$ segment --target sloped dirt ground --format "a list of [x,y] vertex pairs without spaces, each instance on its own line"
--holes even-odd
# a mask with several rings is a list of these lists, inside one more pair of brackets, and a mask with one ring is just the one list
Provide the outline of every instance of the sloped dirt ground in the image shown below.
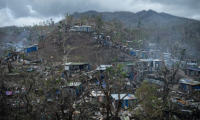
[[[71,36],[69,33],[65,36],[67,39],[65,43],[65,47],[66,46],[74,47],[73,51],[72,49],[68,56],[69,57],[68,62],[88,62],[94,64],[108,64],[108,62],[113,60],[115,56],[115,53],[112,48],[108,49],[110,48],[102,46],[98,49],[97,48],[97,42],[91,38],[89,33],[84,33],[74,32],[76,33],[71,33]],[[67,54],[68,52],[68,50],[64,53],[63,49],[52,41],[48,41],[45,45],[43,49],[43,47],[41,48],[37,51],[30,53],[28,57],[27,55],[26,58],[32,59],[36,59],[36,53],[38,59],[44,59],[48,61],[46,62],[62,62],[63,56]],[[53,56],[53,58],[50,57]]]

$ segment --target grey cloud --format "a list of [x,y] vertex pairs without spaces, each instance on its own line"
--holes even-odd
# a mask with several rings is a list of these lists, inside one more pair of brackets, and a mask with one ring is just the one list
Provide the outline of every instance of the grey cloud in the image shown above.
[[4,8],[9,8],[11,10],[13,17],[19,18],[20,17],[25,17],[30,15],[29,8],[26,6],[30,3],[26,0],[6,0],[8,1],[4,1],[3,4],[2,6],[1,4],[1,9]]
[[6,1],[0,1],[0,9],[7,7],[6,6]]
[[193,15],[194,14],[199,14],[200,8],[200,0],[149,0],[150,3],[157,3],[162,5],[166,7],[164,8],[168,8],[167,10],[163,9],[163,11],[167,12],[168,11],[173,11],[174,13],[178,12],[176,13],[181,15],[179,16],[183,16],[188,17]]
[[200,1],[198,0],[149,0],[150,2],[163,4],[170,5],[179,5],[183,6],[181,5],[186,6],[191,6],[189,7],[195,6],[200,3]]
[[99,6],[97,4],[89,3],[83,0],[64,1],[60,0],[55,0],[57,1],[48,2],[50,3],[44,2],[40,2],[42,3],[38,4],[38,1],[36,1],[32,4],[32,8],[37,12],[44,16],[53,16],[51,15],[55,16],[61,14],[68,13],[66,12],[72,13],[76,12],[74,11],[81,12],[94,9],[96,10],[100,10]]
[[[29,8],[26,6],[29,5],[33,7],[31,8],[39,14],[37,14],[38,16],[36,17],[40,17],[39,15],[47,17],[51,16],[55,16],[66,13],[66,12],[73,13],[77,11],[78,12],[83,12],[88,10],[105,11],[122,11],[135,6],[137,7],[137,3],[141,3],[145,5],[137,10],[139,11],[145,9],[149,9],[144,6],[150,4],[158,4],[162,5],[165,9],[161,9],[160,11],[172,13],[173,12],[177,15],[179,14],[183,16],[191,16],[191,12],[193,14],[198,14],[198,11],[200,11],[200,1],[198,0],[126,0],[122,1],[114,0],[103,0],[99,1],[87,0],[50,0],[46,1],[38,0],[7,0],[6,2],[1,0],[0,4],[0,8],[7,6],[12,12],[13,16],[17,18],[21,17],[32,16],[37,16],[29,12]],[[111,5],[105,5],[109,3]],[[124,4],[126,3],[132,3],[130,4]],[[137,12],[135,11],[130,11],[133,12]],[[156,7],[155,5],[155,9],[157,9]]]
[[[199,14],[200,8],[200,0],[122,0],[98,0],[100,1],[92,0],[0,0],[0,12],[7,8],[11,11],[11,15],[12,15],[14,19],[25,18],[31,17],[34,18],[40,19],[52,17],[56,17],[68,12],[72,14],[72,13],[77,12],[84,12],[89,10],[93,10],[101,12],[108,11],[123,11],[138,12],[138,11],[151,9],[156,11],[159,12],[163,12],[179,16],[188,17],[196,16],[200,16]],[[29,8],[27,7],[28,5],[32,7],[32,9],[36,12],[35,14],[31,13],[30,12]],[[8,16],[4,17],[5,19],[9,18],[9,14]],[[0,21],[3,21],[1,17]]]
[[[67,0],[66,1],[62,0],[50,0],[46,1],[36,0],[31,1],[25,0],[8,0],[5,2],[0,2],[0,9],[7,7],[11,10],[13,17],[17,18],[30,16],[41,17],[57,16],[61,14],[63,15],[63,14],[68,12],[70,13],[87,11],[88,10],[100,10],[101,12],[101,9],[98,4],[96,4],[91,2],[87,2],[83,0],[75,0],[71,1]],[[28,5],[32,7],[32,9],[38,13],[37,15],[35,14],[31,14],[29,8],[27,7]]]

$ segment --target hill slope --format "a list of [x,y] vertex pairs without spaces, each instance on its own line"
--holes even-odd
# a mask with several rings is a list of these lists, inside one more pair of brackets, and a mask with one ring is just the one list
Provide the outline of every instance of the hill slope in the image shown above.
[[179,17],[175,16],[165,13],[159,13],[155,11],[151,10],[145,11],[147,10],[145,10],[135,13],[122,11],[120,12],[102,12],[102,13],[95,11],[89,11],[81,13],[76,12],[72,15],[76,18],[80,18],[82,14],[83,15],[88,15],[90,16],[94,14],[102,14],[103,18],[103,20],[108,22],[109,21],[114,19],[115,18],[116,18],[123,22],[128,26],[136,26],[138,24],[139,20],[143,25],[148,26],[152,24],[172,24],[170,25],[179,24],[189,24],[193,22],[195,22],[195,20]]
[[[67,54],[69,52],[68,61],[69,62],[88,62],[93,64],[97,64],[97,62],[99,62],[105,64],[113,60],[115,54],[111,50],[106,47],[100,47],[100,49],[96,49],[96,43],[92,38],[91,40],[90,34],[86,33],[82,33],[80,34],[77,32],[75,32],[70,35],[70,33],[66,34],[67,39],[65,43],[65,46],[69,46],[75,48],[70,51],[69,50],[69,49],[64,53],[63,49],[58,45],[52,41],[48,41],[45,45],[46,46],[42,47],[37,51],[30,53],[28,57],[27,55],[27,58],[35,58],[36,53],[39,59],[45,59],[51,62],[62,62],[63,56]],[[53,57],[53,58],[50,57],[54,56]]]

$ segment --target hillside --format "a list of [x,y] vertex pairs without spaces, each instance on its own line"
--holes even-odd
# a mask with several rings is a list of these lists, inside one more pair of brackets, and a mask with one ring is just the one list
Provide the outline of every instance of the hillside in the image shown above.
[[166,13],[159,13],[155,11],[151,10],[145,11],[147,10],[142,10],[144,11],[137,12],[137,13],[121,11],[122,12],[100,12],[102,13],[95,11],[89,11],[81,13],[76,12],[72,15],[76,18],[80,18],[82,14],[83,15],[88,15],[90,16],[94,14],[102,14],[103,18],[103,20],[108,22],[114,19],[115,18],[119,19],[121,21],[127,25],[125,26],[129,26],[132,27],[137,25],[139,21],[145,26],[148,26],[154,24],[168,24],[173,25],[177,24],[181,25],[186,24],[190,24],[196,21],[194,20],[171,15]]
[[[107,29],[103,31],[107,35],[111,36],[111,41],[114,43],[126,44],[125,41],[128,40],[132,41],[143,40],[143,45],[142,49],[147,50],[148,43],[153,43],[162,48],[162,51],[171,53],[175,56],[180,56],[180,49],[186,49],[186,58],[200,60],[200,57],[196,55],[200,53],[200,46],[199,48],[200,40],[200,25],[199,21],[194,20],[175,16],[169,14],[163,13],[159,13],[152,10],[145,11],[145,10],[136,13],[128,12],[102,12],[102,19],[106,21],[103,27]],[[73,33],[71,36],[68,32],[66,35],[67,39],[65,46],[70,46],[75,48],[69,54],[69,61],[82,62],[87,62],[96,63],[97,59],[101,62],[105,64],[108,62],[114,60],[115,56],[112,50],[104,47],[96,51],[97,43],[93,40],[91,38],[90,34],[86,33]],[[0,29],[0,44],[10,41],[20,43],[18,42],[22,42],[24,38],[27,38],[28,42],[35,42],[32,40],[38,40],[41,36],[40,34],[41,28],[36,27],[31,28],[9,27],[5,27]],[[35,58],[38,53],[38,58],[49,59],[49,61],[62,61],[63,55],[69,52],[64,53],[62,49],[62,45],[58,45],[49,39],[44,48],[39,49],[39,51],[31,53],[27,58]],[[76,12],[72,15],[76,18],[80,18],[82,14],[83,15],[87,15],[100,14],[100,12],[92,11],[86,11],[88,12],[80,13]],[[122,28],[118,25],[111,21],[114,17],[120,20],[126,24],[129,28]],[[58,27],[55,26],[53,27],[47,27],[52,31]],[[140,27],[130,27],[133,26],[138,26],[139,20],[141,24]],[[54,38],[59,35],[60,34],[55,34]],[[62,40],[63,37],[59,38],[56,38]]]
[[[100,49],[96,49],[97,44],[92,38],[91,40],[90,34],[86,33],[81,33],[80,35],[77,31],[76,33],[72,33],[70,36],[70,33],[66,34],[66,36],[64,36],[68,38],[65,43],[65,46],[69,46],[74,48],[69,53],[68,57],[68,62],[87,62],[93,64],[97,64],[97,62],[99,62],[105,64],[113,60],[115,56],[115,53],[106,47],[100,47]],[[30,53],[29,56],[25,57],[28,59],[33,58],[35,58],[37,53],[38,57],[38,58],[47,60],[50,62],[62,62],[63,58],[63,56],[67,54],[69,50],[68,48],[65,53],[61,47],[52,41],[50,40],[44,45],[46,46],[42,47],[37,51]]]
[[[81,32],[68,32],[63,35],[65,36],[58,37],[60,33],[55,33],[56,30],[53,32],[55,39],[59,39],[56,41],[48,36],[44,38],[46,42],[45,41],[44,48],[41,42],[39,44],[39,50],[37,51],[32,52],[25,56],[25,59],[28,60],[42,59],[46,60],[51,64],[57,62],[63,62],[63,57],[68,54],[68,57],[67,62],[85,62],[93,64],[108,64],[109,62],[114,60],[117,56],[120,58],[124,59],[124,56],[126,56],[126,59],[132,59],[134,58],[128,56],[121,52],[118,56],[116,52],[112,47],[107,47],[100,45],[99,49],[97,45],[97,41],[91,38],[91,33]],[[30,44],[36,40],[37,40],[36,43],[38,43],[40,35],[35,36],[33,32],[36,31],[31,28],[26,28],[26,30],[20,30],[23,28],[19,28],[17,29],[21,31],[17,35],[13,29],[7,30],[1,34],[0,35],[0,43],[5,46],[5,43],[9,43],[10,41],[15,44],[19,44],[23,46],[25,44],[24,40],[25,41],[29,44]],[[4,48],[6,47],[2,46],[0,50],[3,55],[4,52]],[[64,52],[63,43],[64,41],[64,46],[66,49],[65,54]],[[6,28],[1,28],[0,30],[4,29],[8,29],[10,27],[4,27]],[[69,48],[73,48],[69,53]],[[65,43],[63,38],[66,38]],[[23,39],[28,38],[25,40]],[[33,39],[36,38],[38,39]]]
[[[114,25],[112,21],[115,17],[116,18],[125,24],[129,29],[129,32],[126,28],[127,33],[128,31],[132,37],[128,40],[136,40],[140,39],[144,41],[146,44],[151,43],[153,43],[161,47],[163,51],[168,52],[170,52],[176,56],[180,53],[180,49],[186,49],[186,58],[195,59],[200,59],[196,54],[200,54],[199,46],[200,42],[200,22],[196,20],[172,15],[163,12],[159,13],[155,11],[151,10],[145,11],[147,10],[142,11],[136,13],[120,11],[122,12],[102,12],[102,13],[94,11],[89,11],[81,13],[76,12],[72,15],[76,18],[80,18],[82,14],[83,15],[88,15],[90,16],[94,14],[102,14],[102,19],[110,23],[114,26]],[[140,37],[138,34],[138,29],[140,32]],[[123,28],[118,28],[115,30],[119,30]],[[120,40],[123,41],[123,39]]]

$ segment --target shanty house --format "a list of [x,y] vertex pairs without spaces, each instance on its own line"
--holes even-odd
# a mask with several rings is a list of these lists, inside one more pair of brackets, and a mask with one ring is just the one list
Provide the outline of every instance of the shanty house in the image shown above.
[[65,63],[65,70],[72,70],[70,71],[79,70],[77,69],[82,70],[89,70],[90,68],[90,67],[89,63],[81,63],[71,62],[67,62],[69,63]]
[[160,70],[162,66],[161,61],[160,59],[155,59],[154,58],[153,63],[154,70]]
[[139,53],[139,57],[143,59],[146,59],[146,51],[140,51]]
[[149,71],[147,72],[152,73],[152,71],[159,70],[161,69],[162,65],[161,64],[161,60],[157,59],[139,59],[138,66],[139,64],[139,69],[143,71]]
[[187,75],[191,77],[198,76],[200,75],[200,69],[190,68],[186,68],[185,73]]
[[123,46],[123,50],[122,48],[123,52],[126,52],[126,46]]
[[113,68],[117,68],[117,66],[123,66],[123,70],[128,73],[131,73],[129,72],[133,71],[133,69],[136,64],[136,62],[134,61],[118,62],[112,61],[114,62],[110,62],[111,66],[110,67],[112,66]]
[[157,59],[160,57],[160,50],[150,50],[148,57],[150,58]]
[[103,91],[91,91],[90,96],[90,103],[93,104],[98,104],[102,103],[106,101],[106,97]]
[[90,67],[89,63],[81,63],[71,62],[67,62],[69,63],[65,63],[65,72],[68,78],[70,77],[72,72],[76,72],[75,73],[78,71],[82,71],[82,70],[86,71],[90,69]]
[[200,90],[200,82],[192,80],[193,79],[180,79],[179,82],[179,87],[183,90],[188,91],[186,92],[191,92],[196,90]]
[[125,53],[128,54],[129,54],[129,48],[126,48]]
[[91,26],[74,26],[74,30],[77,32],[91,32],[92,30],[91,31]]
[[126,94],[111,94],[111,96],[114,100],[114,102],[112,104],[115,109],[117,108],[118,102],[120,100],[124,97],[124,98],[121,103],[121,107],[123,108],[132,106],[133,105],[137,102],[137,97],[136,97],[132,94],[128,94],[126,97]]
[[82,82],[72,82],[68,84],[62,88],[63,92],[63,96],[66,97],[70,96],[74,97],[74,98],[80,94],[82,90],[81,83]]
[[105,37],[104,33],[99,33],[99,39],[104,39]]
[[187,63],[187,67],[190,68],[197,68],[197,63]]
[[132,54],[133,48],[129,48],[128,52],[129,51],[130,52],[128,54],[132,55],[131,52]]
[[112,44],[112,42],[110,40],[110,36],[106,36],[106,39],[103,39],[103,44],[106,46],[111,46]]
[[33,52],[38,50],[38,44],[34,44],[36,45],[33,45],[27,48],[24,48],[24,53],[28,53]]
[[163,55],[164,60],[165,60],[169,61],[171,57],[171,54],[169,53],[164,53],[164,57]]
[[191,68],[196,68],[197,66],[197,62],[195,60],[185,59],[186,63],[186,67]]
[[123,50],[123,45],[118,45],[118,49],[120,50]]
[[134,66],[137,64],[134,62],[126,62],[125,64],[124,62],[123,70],[127,72],[128,73],[132,72],[134,70]]
[[131,55],[136,56],[136,50],[134,48],[131,52]]
[[93,32],[91,35],[92,39],[97,39],[97,37],[98,37],[96,32]]
[[65,70],[69,72],[72,71],[77,72],[75,71],[80,70],[81,71],[82,70],[86,70],[86,71],[90,69],[90,67],[89,63],[81,63],[71,62],[67,62],[69,63],[65,63]]
[[140,55],[139,56],[140,50],[135,50],[136,56],[139,57]]
[[195,80],[200,81],[200,69],[191,68],[187,68],[186,67],[185,72],[186,75],[191,77]]
[[106,70],[106,68],[112,67],[112,65],[100,65],[97,69],[96,67],[96,71],[100,71],[101,73]]

